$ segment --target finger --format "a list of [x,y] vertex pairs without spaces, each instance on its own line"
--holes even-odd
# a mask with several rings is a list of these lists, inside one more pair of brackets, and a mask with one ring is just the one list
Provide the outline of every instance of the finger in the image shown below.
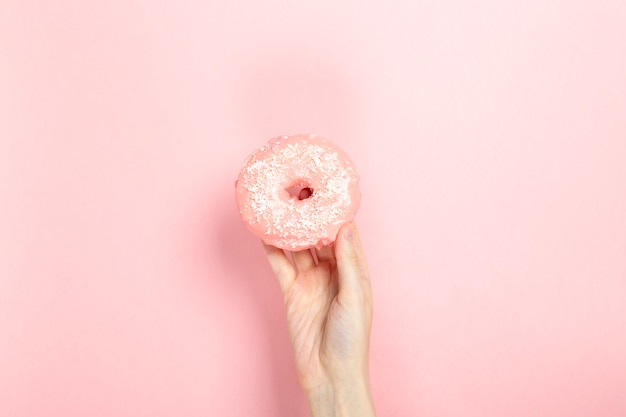
[[282,249],[280,249],[262,242],[267,258],[283,292],[287,291],[294,281],[296,276],[296,272],[293,266]]
[[335,262],[335,258],[334,251],[332,246],[325,246],[320,249],[316,249],[316,254],[318,259],[318,263],[327,262],[334,264]]
[[363,290],[369,291],[369,274],[364,254],[357,229],[355,223],[348,223],[341,228],[338,234],[335,250],[335,254],[337,263],[339,288],[340,292],[344,291],[353,292]]
[[305,271],[310,269],[315,266],[315,262],[312,254],[310,249],[306,249],[301,251],[291,252],[292,258],[296,267],[297,271]]

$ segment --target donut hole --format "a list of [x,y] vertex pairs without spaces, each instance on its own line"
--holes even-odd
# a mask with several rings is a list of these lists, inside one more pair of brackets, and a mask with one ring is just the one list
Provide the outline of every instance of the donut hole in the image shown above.
[[307,185],[303,185],[299,184],[300,185],[294,185],[289,187],[285,189],[291,198],[300,200],[304,200],[310,198],[313,194],[314,190]]

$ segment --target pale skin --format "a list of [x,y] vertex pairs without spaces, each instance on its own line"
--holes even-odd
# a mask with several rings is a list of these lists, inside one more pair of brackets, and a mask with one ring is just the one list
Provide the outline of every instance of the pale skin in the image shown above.
[[291,342],[293,348],[299,381],[306,394],[312,417],[368,417],[375,416],[369,381],[369,343],[372,318],[372,294],[369,274],[358,231],[354,223],[348,223],[341,228],[334,246],[315,250],[315,258],[310,250],[291,252],[291,261],[283,250],[264,244],[267,257],[283,293]]

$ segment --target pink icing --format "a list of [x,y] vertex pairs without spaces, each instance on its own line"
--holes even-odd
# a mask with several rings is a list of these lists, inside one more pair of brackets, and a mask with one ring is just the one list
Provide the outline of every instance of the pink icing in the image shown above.
[[[341,226],[354,218],[360,204],[359,178],[350,159],[345,152],[325,139],[307,134],[305,135],[283,136],[272,139],[249,156],[236,182],[236,197],[241,216],[248,228],[266,243],[287,250],[293,251],[333,244]],[[290,195],[288,189],[303,188],[294,196]]]

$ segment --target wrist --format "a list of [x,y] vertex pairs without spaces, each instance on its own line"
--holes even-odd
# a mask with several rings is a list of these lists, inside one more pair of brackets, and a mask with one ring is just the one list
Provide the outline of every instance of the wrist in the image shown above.
[[311,412],[311,417],[375,417],[374,408],[368,378],[363,378],[356,380],[331,383],[318,386],[312,389],[307,390],[306,394]]

